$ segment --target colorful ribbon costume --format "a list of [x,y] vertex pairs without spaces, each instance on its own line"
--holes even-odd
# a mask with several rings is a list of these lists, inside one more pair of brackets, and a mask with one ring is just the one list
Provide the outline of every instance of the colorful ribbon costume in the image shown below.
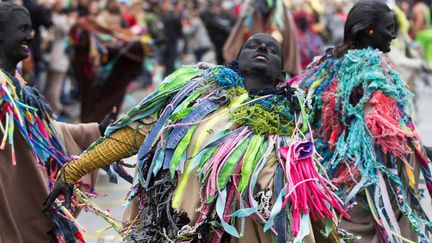
[[[420,171],[426,183],[427,190],[432,194],[431,163],[422,147],[419,136],[411,119],[408,99],[410,94],[400,76],[381,52],[368,48],[369,49],[350,50],[340,59],[333,57],[333,51],[329,50],[321,59],[310,65],[299,78],[301,86],[312,100],[313,109],[311,118],[317,135],[316,146],[319,153],[324,157],[323,164],[334,184],[339,187],[338,195],[348,204],[357,198],[361,198],[366,201],[375,221],[377,234],[382,242],[399,242],[403,237],[390,200],[394,198],[400,211],[409,221],[413,229],[418,235],[421,242],[429,242],[432,223],[431,215],[428,215],[421,204],[422,192],[418,190],[417,184],[419,179],[416,168],[420,167]],[[410,164],[410,156],[416,161]]]
[[[59,170],[70,158],[66,156],[66,151],[52,118],[52,113],[51,109],[43,97],[35,89],[28,86],[20,85],[24,82],[17,72],[14,77],[0,70],[0,103],[1,107],[0,118],[0,128],[2,137],[0,149],[7,151],[10,147],[12,161],[2,161],[2,163],[11,163],[15,165],[21,161],[16,161],[14,142],[18,131],[27,143],[28,148],[33,154],[38,165],[45,169],[48,175],[49,185],[45,186],[52,186]],[[64,209],[62,211],[56,210],[48,212],[53,224],[55,236],[59,242],[85,242],[81,234],[70,219],[72,216]],[[19,147],[17,151],[22,151]]]
[[[65,182],[72,183],[89,170],[108,165],[121,157],[131,155],[120,145],[129,144],[125,148],[135,147],[133,143],[139,144],[137,168],[138,172],[128,198],[138,200],[139,213],[136,221],[130,228],[126,240],[144,242],[185,241],[194,240],[219,242],[229,237],[244,237],[246,219],[263,225],[263,231],[267,232],[278,242],[299,241],[309,234],[310,221],[327,219],[332,227],[333,208],[346,215],[338,199],[329,188],[328,180],[321,176],[313,144],[306,136],[309,132],[304,96],[299,90],[292,88],[279,88],[247,92],[243,84],[243,78],[233,70],[222,66],[216,66],[206,70],[187,65],[166,78],[160,87],[143,100],[126,115],[107,129],[105,136],[88,149],[79,159],[68,164],[63,171]],[[259,183],[260,178],[266,176],[268,168],[272,168],[268,185],[264,186]],[[196,199],[201,206],[193,208],[186,214],[180,209],[190,206]],[[111,147],[113,141],[119,141],[116,148]],[[138,135],[141,126],[145,131]]]

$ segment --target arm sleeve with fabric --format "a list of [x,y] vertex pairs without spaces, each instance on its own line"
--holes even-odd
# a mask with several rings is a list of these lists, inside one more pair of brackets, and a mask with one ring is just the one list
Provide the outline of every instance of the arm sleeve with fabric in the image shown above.
[[108,166],[114,162],[119,160],[136,154],[139,146],[144,140],[145,136],[142,134],[129,127],[125,127],[118,130],[95,147],[83,154],[77,159],[72,161],[65,165],[62,171],[62,179],[68,183],[73,184],[83,176],[96,169]]

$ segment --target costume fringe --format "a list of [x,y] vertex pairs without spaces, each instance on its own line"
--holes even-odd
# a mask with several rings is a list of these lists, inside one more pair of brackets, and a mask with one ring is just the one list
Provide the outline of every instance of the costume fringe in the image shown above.
[[[406,158],[413,154],[418,162],[430,194],[432,194],[431,162],[426,156],[410,116],[411,112],[408,99],[409,95],[406,85],[381,52],[371,49],[351,50],[340,59],[334,58],[330,50],[320,60],[310,65],[303,75],[298,79],[303,81],[300,85],[307,93],[307,97],[313,98],[314,109],[311,114],[321,114],[321,122],[315,122],[319,134],[316,143],[318,152],[324,156],[323,164],[335,184],[340,185],[338,194],[347,204],[362,192],[366,192],[369,206],[373,213],[380,236],[384,241],[396,241],[404,238],[400,234],[399,227],[389,203],[390,196],[396,198],[400,212],[406,216],[422,242],[429,242],[432,222],[426,216],[425,210],[419,203],[421,196],[415,185],[414,173]],[[406,188],[398,171],[402,171],[407,177],[408,188]]]

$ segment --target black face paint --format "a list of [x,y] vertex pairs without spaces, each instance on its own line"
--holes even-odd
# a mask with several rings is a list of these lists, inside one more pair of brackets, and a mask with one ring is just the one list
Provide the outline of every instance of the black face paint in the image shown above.
[[30,16],[24,12],[19,10],[14,10],[10,15],[8,23],[5,24],[4,29],[1,34],[2,38],[0,42],[0,50],[2,54],[3,52],[1,63],[10,63],[15,64],[24,59],[28,57],[30,44],[32,40],[32,28],[31,23]]
[[268,77],[268,82],[274,82],[280,77],[282,70],[282,59],[281,55],[282,51],[280,45],[277,40],[266,34],[261,33],[254,35],[246,41],[238,57],[239,65],[239,70],[241,74],[263,74]]
[[392,40],[396,38],[395,31],[395,26],[394,19],[389,11],[379,16],[378,20],[372,28],[373,34],[368,33],[369,37],[369,46],[380,50],[385,53],[390,52],[390,44]]

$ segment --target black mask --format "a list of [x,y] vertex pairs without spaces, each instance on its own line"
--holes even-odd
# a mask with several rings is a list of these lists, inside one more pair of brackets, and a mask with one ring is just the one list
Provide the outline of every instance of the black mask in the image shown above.
[[238,57],[239,65],[239,72],[244,76],[250,75],[255,75],[267,78],[265,79],[275,84],[279,77],[283,74],[282,65],[282,52],[281,47],[277,40],[266,34],[260,33],[256,34],[249,38],[243,46],[240,52]]
[[394,19],[389,11],[379,16],[378,20],[372,28],[367,30],[366,37],[361,39],[365,42],[360,44],[364,47],[369,46],[380,50],[385,53],[390,52],[390,44],[392,40],[396,38],[395,31],[395,26]]
[[5,23],[3,31],[1,31],[0,36],[0,53],[2,53],[1,58],[4,60],[0,60],[2,64],[10,63],[15,64],[24,59],[28,57],[29,53],[29,47],[31,43],[32,39],[32,28],[31,23],[30,16],[23,11],[18,10],[14,10],[9,17],[9,21]]

